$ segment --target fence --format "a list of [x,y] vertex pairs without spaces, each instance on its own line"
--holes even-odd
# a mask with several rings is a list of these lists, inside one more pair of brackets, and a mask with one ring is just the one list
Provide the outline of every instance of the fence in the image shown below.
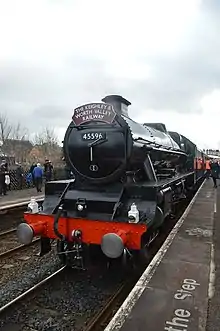
[[[19,178],[18,178],[16,170],[11,170],[9,171],[10,181],[10,190],[15,190],[24,189],[29,187],[26,177],[28,175],[29,171],[29,168],[28,170],[24,170],[24,175],[22,178],[22,182],[20,182]],[[67,178],[67,174],[64,168],[55,168],[53,172],[52,180],[66,179]]]

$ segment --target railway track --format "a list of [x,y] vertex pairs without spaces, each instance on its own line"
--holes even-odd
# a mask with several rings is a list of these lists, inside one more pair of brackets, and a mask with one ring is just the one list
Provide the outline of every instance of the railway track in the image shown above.
[[6,258],[7,258],[20,251],[24,251],[29,247],[35,245],[38,241],[39,243],[39,238],[36,238],[31,244],[27,246],[19,244],[16,236],[17,226],[21,221],[23,218],[23,214],[26,209],[26,206],[20,206],[19,203],[17,207],[13,206],[13,208],[7,210],[7,214],[1,216],[0,227],[0,240],[0,260]]
[[99,311],[99,313],[95,315],[83,330],[84,331],[100,331],[104,329],[104,328],[108,323],[108,322],[119,307],[120,305],[125,299],[133,287],[134,281],[129,281],[122,283],[118,288],[113,294],[107,301],[103,308]]
[[[96,294],[93,293],[93,283],[85,285],[84,275],[81,276],[78,281],[75,281],[75,273],[66,280],[59,280],[53,281],[57,276],[61,276],[62,272],[67,268],[61,267],[49,276],[31,286],[21,294],[17,296],[0,308],[0,330],[2,325],[4,331],[8,331],[12,329],[14,324],[20,323],[21,327],[25,326],[29,330],[41,330],[47,328],[51,330],[71,330],[96,331],[103,330],[119,307],[127,297],[136,282],[139,278],[142,271],[139,272],[128,281],[123,280],[114,284],[114,287],[108,295],[104,297],[104,293],[100,293],[104,300],[95,298]],[[160,247],[176,222],[183,212],[183,207],[181,212],[179,212],[177,219],[170,221],[170,227],[166,222],[166,226],[161,235],[156,240],[151,252],[149,262]],[[103,287],[99,285],[95,289],[104,292],[107,286],[106,281]],[[90,317],[85,317],[89,308],[92,312]],[[114,278],[114,271],[110,276]],[[13,232],[11,228],[7,233]],[[33,296],[35,299],[30,301]],[[39,292],[43,292],[40,296]],[[71,306],[71,313],[69,310]],[[79,308],[80,312],[77,311]]]
[[16,232],[16,229],[14,228],[12,229],[11,229],[4,231],[0,232],[0,240],[2,236],[3,237],[6,235],[11,234]]
[[[21,311],[21,304],[26,309],[28,306],[28,312],[37,311],[44,315],[44,312],[50,313],[53,317],[56,316],[55,310],[57,306],[57,302],[53,303],[53,308],[48,301],[52,300],[50,298],[46,299],[47,305],[42,307],[42,301],[38,296],[41,290],[44,294],[42,287],[50,288],[48,287],[52,286],[50,281],[59,282],[59,278],[57,279],[65,271],[66,267],[61,267],[52,274],[36,284],[0,308],[0,329],[2,326],[4,331],[9,331],[12,327],[12,323],[7,321],[7,324],[1,324],[6,317],[13,315],[14,312]],[[91,331],[98,330],[97,328],[99,323],[104,324],[111,315],[114,308],[117,302],[121,302],[127,296],[130,289],[128,286],[132,282],[124,282],[120,281],[120,285],[116,289],[112,290],[110,295],[105,299],[103,304],[100,306],[104,307],[94,314],[94,312],[90,318],[82,316],[77,312],[73,311],[68,311],[68,309],[64,315],[64,323],[66,318],[70,320],[75,313],[72,323],[78,318],[80,321],[75,324],[78,325],[72,329],[76,330]],[[21,324],[16,321],[20,327],[30,329],[41,330],[41,327],[37,328],[38,321],[34,326],[29,319]],[[62,328],[62,317],[57,325],[55,320],[51,325],[51,330],[73,330],[68,328]],[[84,289],[84,300],[88,301],[85,306],[89,304],[90,298],[85,299],[89,294]],[[34,307],[29,308],[30,306],[29,301],[31,301]],[[87,282],[84,275],[82,282]],[[84,307],[81,308],[85,314]],[[69,292],[68,295],[72,295]],[[86,321],[87,325],[85,326]]]
[[17,241],[16,236],[16,229],[14,228],[8,230],[0,232],[0,259],[3,258],[8,257],[14,253],[21,251],[32,245],[36,244],[37,241],[38,243],[40,239],[38,238],[34,239],[30,245],[18,245],[9,249],[7,249],[7,246],[12,247],[10,246],[16,244]]
[[23,208],[17,207],[19,208],[15,209],[8,210],[8,212],[4,214],[0,214],[0,232],[0,236],[5,232],[10,231],[16,228],[23,218],[23,215],[26,209],[27,208]]
[[[5,231],[13,227],[17,227],[17,226],[22,218],[24,213],[27,209],[28,202],[27,201],[23,202],[25,201],[21,202],[19,202],[16,204],[9,205],[5,207],[0,205],[0,230]],[[43,198],[39,198],[38,202],[39,206],[42,206],[43,200]]]
[[14,305],[23,299],[29,296],[30,295],[34,294],[34,292],[38,289],[44,284],[54,277],[58,275],[60,273],[66,268],[64,267],[62,267],[56,271],[46,278],[39,282],[35,285],[31,287],[31,288],[24,292],[23,293],[0,308],[0,315],[8,309],[14,307]]
[[[85,328],[86,331],[92,331],[98,330],[99,326],[104,324],[110,317],[115,306],[118,302],[122,302],[126,297],[129,292],[129,285],[132,282],[125,282],[120,285],[117,289],[110,297],[104,306],[99,313],[94,316]],[[21,301],[33,295],[34,296],[37,290],[52,279],[60,274],[66,267],[61,267],[61,268],[35,285],[31,287],[27,290],[0,308],[0,316],[6,311],[12,309]],[[12,255],[21,251],[27,250],[27,247],[33,245],[40,240],[37,237],[31,244],[27,246],[23,245],[19,245],[10,249],[0,253],[0,260],[6,258],[11,258],[16,259],[16,256],[12,256]],[[10,244],[15,238],[16,232],[16,228],[11,228],[4,231],[0,232],[0,243],[4,242],[5,247],[7,240]]]
[[39,240],[41,239],[37,238],[36,239],[32,241],[29,245],[20,245],[13,248],[5,251],[5,252],[0,253],[0,258],[3,258],[8,257],[14,253],[18,253],[16,252],[24,250],[28,247],[32,246],[38,242],[39,242]]
[[[68,329],[61,325],[66,323],[65,319],[62,323],[62,317],[58,322],[56,317],[58,308],[54,303],[52,298],[58,290],[52,285],[50,283],[56,276],[60,275],[65,269],[65,267],[61,267],[60,269],[27,290],[0,308],[0,321],[5,319],[4,318],[3,314],[10,315],[17,311],[21,312],[29,317],[25,317],[26,322],[19,321],[20,316],[12,319],[18,319],[17,323],[21,322],[21,326],[28,325],[27,330],[32,329],[39,330],[44,329],[47,320],[45,322],[45,310],[48,315],[48,311],[52,313],[50,324],[47,326],[53,330],[71,330],[96,331],[101,331],[109,322],[111,318],[126,298],[139,278],[142,273],[144,268],[139,270],[131,275],[127,275],[128,280],[119,281],[115,284],[114,288],[101,305],[99,304],[99,300],[92,299],[94,306],[100,305],[101,308],[94,312],[90,318],[84,317],[85,311],[83,311],[82,316],[75,311],[73,304],[72,313],[75,317],[69,317],[69,306],[67,309],[65,304],[63,304],[63,312],[58,314],[67,315],[68,323]],[[43,295],[45,299],[47,296],[46,307],[42,303],[42,298],[37,295],[43,285],[47,286],[48,288],[52,288],[51,292]],[[74,284],[68,293],[68,301],[70,296],[73,299],[80,295],[80,290],[74,289]],[[59,283],[61,293],[60,293],[58,297],[64,299],[62,284],[67,284],[69,280],[62,283],[60,280],[53,284]],[[152,247],[151,256],[149,262],[161,245],[160,244],[156,245]],[[29,322],[34,311],[40,312],[36,318],[37,321]],[[90,286],[87,290],[83,290],[83,296],[90,296],[92,282]],[[4,331],[9,331],[11,327],[10,323],[6,322],[6,326],[4,326]],[[27,302],[34,302],[31,307],[27,309],[31,305]],[[166,236],[164,232],[163,236],[165,241]],[[81,322],[75,322],[78,318]],[[39,328],[35,327],[39,322]],[[84,280],[79,280],[83,284]],[[51,303],[47,304],[52,300],[52,308]],[[85,285],[80,285],[80,288]],[[34,300],[29,300],[34,297]],[[74,327],[70,328],[69,327],[74,325]],[[85,306],[89,304],[84,304]]]

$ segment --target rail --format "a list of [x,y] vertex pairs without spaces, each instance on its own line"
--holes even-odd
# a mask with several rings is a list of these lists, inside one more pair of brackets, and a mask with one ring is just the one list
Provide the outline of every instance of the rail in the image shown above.
[[5,230],[7,231],[0,232],[0,237],[2,237],[9,234],[17,232],[16,231],[16,230],[14,227],[13,229]]
[[61,272],[67,267],[64,266],[62,267],[35,285],[31,287],[31,288],[24,292],[20,295],[6,304],[4,306],[0,307],[0,314],[7,310],[9,308],[10,308],[16,303],[20,301],[24,298],[28,296],[30,294],[35,293],[33,292],[44,284],[49,280],[51,279]]
[[35,244],[41,239],[39,238],[34,239],[29,245],[20,245],[13,248],[4,252],[0,253],[0,258],[4,258],[9,256],[14,253],[21,250],[34,245]]
[[118,308],[128,295],[129,293],[132,289],[139,276],[136,276],[136,277],[129,280],[120,285],[116,291],[109,299],[106,303],[104,307],[100,310],[98,314],[96,314],[86,326],[83,330],[84,331],[98,331],[103,330],[104,326],[108,323],[111,318],[118,309],[116,308],[118,304]]
[[[20,245],[10,249],[11,250],[8,250],[4,252],[0,253],[0,258],[3,258],[8,256],[20,250],[25,249],[25,248],[33,245],[41,239],[39,238],[34,239],[29,245]],[[0,232],[0,238],[3,237],[7,236],[8,235],[16,233],[16,228],[14,228],[4,231]]]

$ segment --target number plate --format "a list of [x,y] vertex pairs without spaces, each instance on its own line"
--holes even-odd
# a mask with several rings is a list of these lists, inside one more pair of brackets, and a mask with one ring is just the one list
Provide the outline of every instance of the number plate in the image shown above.
[[82,139],[87,141],[94,140],[102,139],[106,139],[106,133],[100,132],[88,132],[90,133],[86,133],[82,134]]

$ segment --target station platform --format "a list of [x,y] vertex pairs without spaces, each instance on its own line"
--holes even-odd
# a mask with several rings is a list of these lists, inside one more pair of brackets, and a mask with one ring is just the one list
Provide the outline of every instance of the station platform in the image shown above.
[[[105,331],[157,331],[161,330],[174,331],[207,331],[220,330],[220,313],[218,308],[220,304],[220,269],[219,272],[219,285],[218,294],[215,290],[216,285],[215,282],[216,270],[215,265],[217,257],[220,263],[220,240],[218,240],[218,253],[216,250],[213,233],[215,223],[214,220],[220,216],[220,188],[214,190],[212,180],[208,179],[203,183],[184,213],[171,232],[162,246],[146,269],[137,283],[123,304],[105,329]],[[218,225],[218,238],[220,238],[220,225]]]
[[44,198],[44,188],[42,188],[42,192],[41,193],[37,193],[36,188],[29,188],[31,189],[16,190],[8,191],[6,196],[0,196],[0,211],[2,211],[6,209],[10,209],[16,207],[22,206],[28,203],[29,203],[31,197],[33,197],[38,201],[42,201]]

